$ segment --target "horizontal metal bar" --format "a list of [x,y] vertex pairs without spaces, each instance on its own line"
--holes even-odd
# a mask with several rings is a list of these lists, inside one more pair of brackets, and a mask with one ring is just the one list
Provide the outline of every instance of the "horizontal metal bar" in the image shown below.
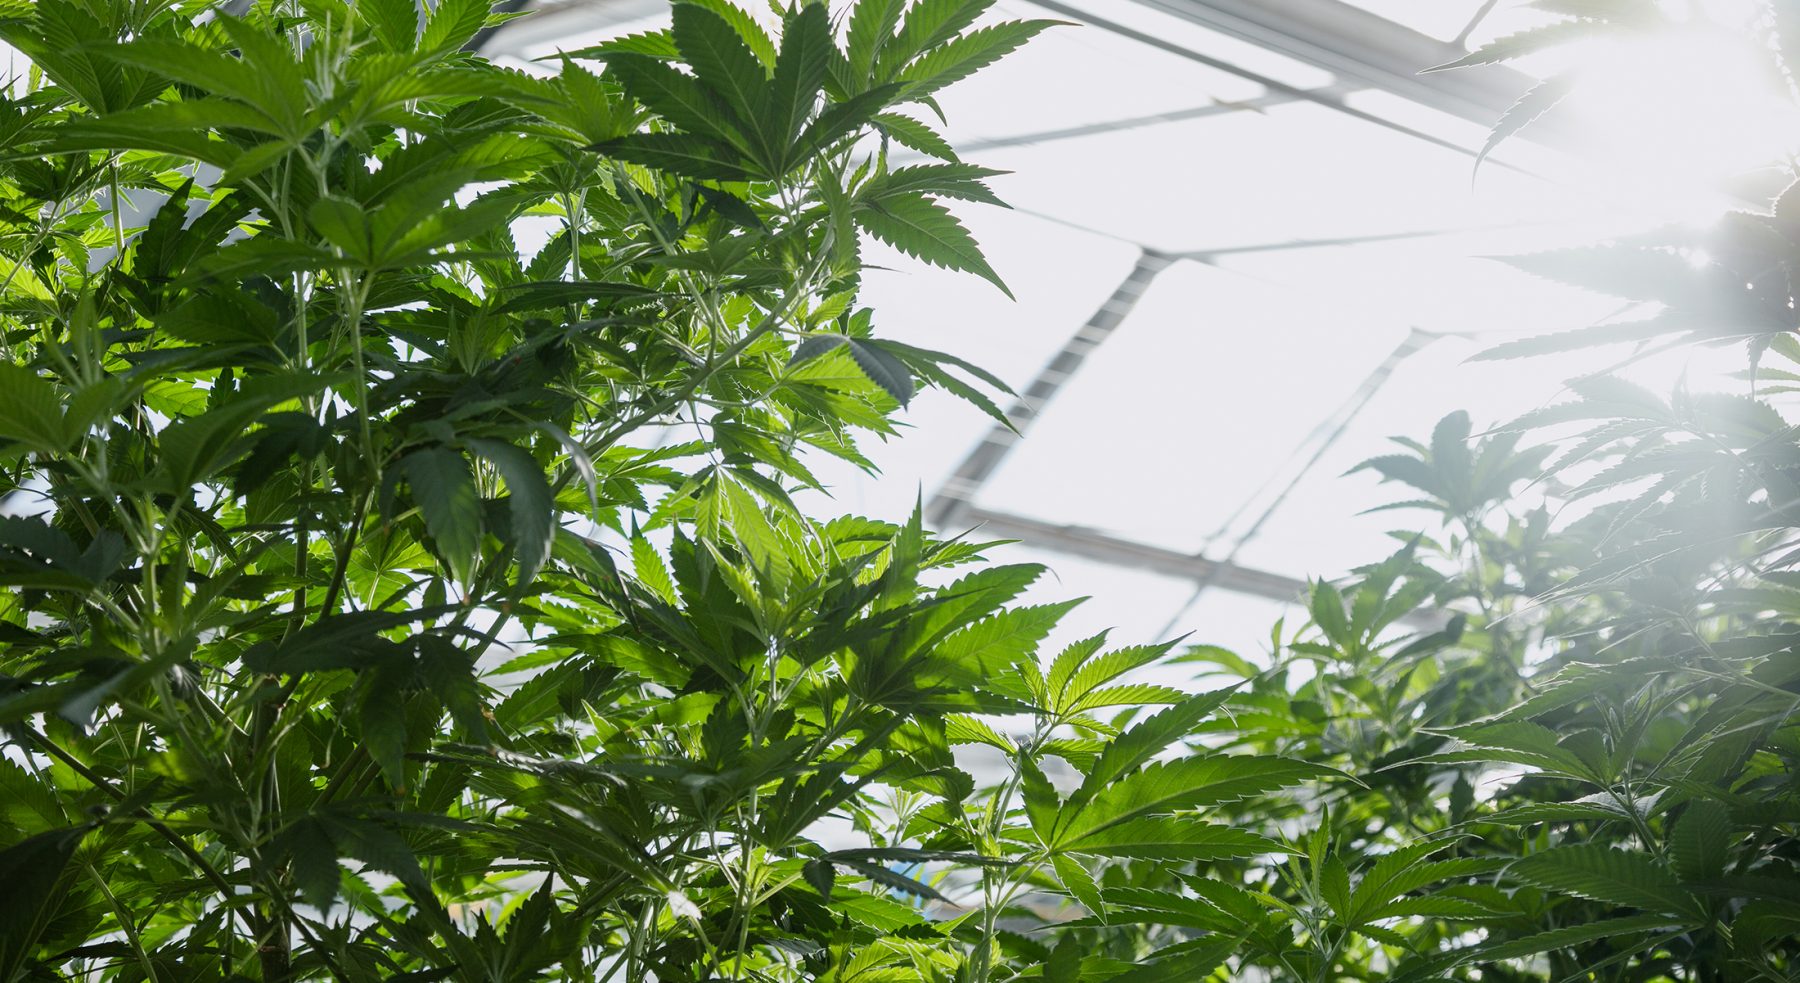
[[[1022,146],[1033,146],[1044,143],[1113,133],[1246,111],[1260,113],[1272,107],[1297,101],[1299,97],[1286,93],[1272,92],[1242,100],[1216,100],[1203,105],[1160,113],[1115,119],[1008,136],[971,139],[957,142],[956,149],[960,154]],[[915,151],[891,154],[891,159],[906,159],[925,156]],[[1317,90],[1326,95],[1337,93],[1337,89]]]
[[1278,574],[1211,560],[1204,557],[1117,537],[1086,527],[1057,524],[971,505],[961,513],[963,522],[979,527],[982,533],[1021,541],[1027,545],[1085,559],[1206,584],[1212,587],[1287,602],[1298,601],[1308,589],[1305,581]]
[[[1203,585],[1208,589],[1224,590],[1286,603],[1303,603],[1309,587],[1306,581],[1281,574],[1220,561],[1118,537],[1085,527],[1062,525],[970,505],[961,511],[961,519],[987,535],[1016,540],[1029,547],[1129,569],[1142,570]],[[1446,612],[1419,610],[1402,617],[1401,622],[1416,630],[1437,630],[1445,624]]]
[[[1479,156],[1475,148],[1418,129],[1381,115],[1352,106],[1336,93],[1347,92],[1369,84],[1354,76],[1340,78],[1337,85],[1315,90],[1289,84],[1240,65],[1230,59],[1209,54],[1177,42],[1086,11],[1077,5],[1057,0],[1031,0],[1033,5],[1126,38],[1259,84],[1271,92],[1283,93],[1351,117],[1469,157]],[[1490,165],[1516,171],[1523,170],[1503,160],[1494,160]],[[1498,117],[1497,113],[1482,123],[1489,126]],[[1157,0],[1137,0],[1152,5]]]

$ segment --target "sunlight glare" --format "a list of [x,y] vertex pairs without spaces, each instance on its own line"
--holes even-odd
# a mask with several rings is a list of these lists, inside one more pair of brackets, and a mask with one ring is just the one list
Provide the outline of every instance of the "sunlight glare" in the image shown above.
[[1562,110],[1588,143],[1593,162],[1619,188],[1663,221],[1702,222],[1721,207],[1701,201],[1737,175],[1788,161],[1800,147],[1800,109],[1787,95],[1772,58],[1754,46],[1735,25],[1743,16],[1729,0],[1715,0],[1697,7],[1689,1],[1678,5],[1690,13],[1671,18],[1680,26],[1644,35],[1582,45],[1579,82]]

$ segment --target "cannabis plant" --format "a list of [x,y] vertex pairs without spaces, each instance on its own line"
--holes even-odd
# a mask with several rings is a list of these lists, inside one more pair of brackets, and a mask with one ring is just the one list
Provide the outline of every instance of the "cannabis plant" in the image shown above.
[[[1525,271],[1619,298],[1644,317],[1504,344],[1482,358],[1541,357],[1593,346],[1625,346],[1614,370],[1573,379],[1558,402],[1477,435],[1466,413],[1444,418],[1430,435],[1361,465],[1407,490],[1396,506],[1435,517],[1400,534],[1403,548],[1343,580],[1312,585],[1305,628],[1289,636],[1278,625],[1274,668],[1263,672],[1228,653],[1200,648],[1187,657],[1247,679],[1230,739],[1346,772],[1360,782],[1330,781],[1305,805],[1244,819],[1286,824],[1306,850],[1280,872],[1252,867],[1297,934],[1243,951],[1282,979],[1791,981],[1800,977],[1800,663],[1795,650],[1800,446],[1791,420],[1800,360],[1793,284],[1800,273],[1800,190],[1791,185],[1765,208],[1732,213],[1708,231],[1664,230],[1635,239],[1510,259]],[[1665,11],[1648,2],[1534,3],[1567,18],[1544,29],[1500,40],[1461,61],[1485,64],[1579,37],[1668,30]],[[1740,346],[1745,367],[1731,391],[1656,393],[1620,378],[1618,371],[1663,351]],[[1776,2],[1749,51],[1771,53],[1793,79],[1800,8]],[[1561,99],[1574,79],[1555,79],[1526,96],[1496,128],[1489,150]],[[1521,449],[1546,428],[1577,435]]]
[[[1439,517],[1386,559],[1310,589],[1304,627],[1276,626],[1268,666],[1204,645],[1039,648],[1072,603],[1013,605],[1042,569],[987,560],[992,545],[924,529],[919,517],[820,517],[795,505],[821,453],[868,467],[857,440],[889,437],[918,386],[939,387],[992,413],[1000,382],[970,364],[884,336],[859,300],[862,238],[1002,284],[944,201],[996,202],[928,121],[937,94],[1050,25],[982,21],[987,0],[859,0],[838,17],[816,2],[758,17],[718,0],[676,2],[670,26],[509,71],[467,50],[498,18],[483,0],[268,3],[236,10],[137,0],[0,2],[0,34],[29,64],[0,98],[0,735],[0,981],[31,980],[1401,980],[1800,979],[1800,883],[1795,438],[1780,405],[1800,383],[1790,283],[1800,268],[1799,193],[1722,225],[1711,242],[1637,242],[1520,263],[1666,309],[1597,339],[1748,345],[1743,393],[1665,398],[1601,377],[1572,383],[1569,402],[1483,435],[1462,415],[1369,465]],[[1564,503],[1612,495],[1579,522],[1511,500],[1527,481]],[[1137,682],[1140,668],[1175,660],[1208,675],[1193,691]],[[1546,423],[1591,427],[1576,444],[1528,448],[1525,435]],[[1559,4],[1587,32],[1613,24],[1612,4]],[[1497,356],[1561,349],[1586,337],[1527,342]]]
[[[819,4],[781,11],[779,36],[719,2],[677,4],[671,28],[562,57],[531,74],[492,66],[464,49],[493,18],[485,1],[258,4],[235,16],[200,4],[48,0],[4,7],[0,35],[31,63],[4,97],[0,203],[5,271],[0,400],[7,514],[0,522],[0,723],[5,732],[0,979],[670,979],[960,971],[966,955],[891,890],[933,893],[890,864],[937,856],[875,831],[840,850],[819,845],[820,821],[870,811],[874,785],[958,799],[942,713],[1013,708],[984,684],[999,641],[985,621],[1033,572],[1000,567],[933,589],[920,576],[980,559],[976,545],[928,537],[917,524],[805,517],[788,494],[812,486],[807,452],[863,461],[855,434],[886,435],[917,384],[941,386],[991,408],[978,369],[874,335],[872,313],[857,307],[859,234],[999,282],[942,199],[990,200],[985,169],[959,162],[915,109],[1047,25],[1012,21],[970,31],[986,2],[862,3],[842,26]],[[556,228],[541,249],[521,250],[514,231],[527,218]],[[891,168],[891,142],[940,159]]]
[[[1276,755],[1181,747],[1229,699],[1123,680],[1169,646],[1107,651],[1098,637],[1043,659],[1037,649],[1069,604],[1007,608],[1042,569],[985,562],[982,544],[933,534],[911,519],[813,518],[794,505],[820,453],[863,465],[858,436],[888,437],[918,385],[941,387],[993,413],[997,380],[958,359],[877,336],[875,314],[858,306],[861,236],[1001,284],[944,200],[994,203],[985,169],[961,162],[921,115],[938,91],[1026,42],[1045,22],[976,23],[986,0],[863,0],[837,23],[819,3],[779,10],[779,31],[718,0],[676,3],[670,28],[566,54],[529,73],[497,68],[465,49],[494,19],[485,1],[268,4],[241,11],[125,0],[50,0],[0,8],[0,35],[31,62],[4,99],[0,401],[6,513],[0,520],[0,873],[0,980],[837,980],[1194,977],[1226,962],[1232,947],[1172,914],[1141,935],[1084,952],[1080,917],[1112,918],[1100,888],[1131,871],[1288,852],[1279,840],[1204,820],[1213,810],[1290,787],[1328,769]],[[1007,779],[981,793],[955,749],[985,744]],[[1021,932],[1061,922],[1062,944]],[[1003,736],[999,720],[1030,721],[1026,737]],[[1242,886],[1194,880],[1252,905]],[[891,166],[894,144],[930,162]]]

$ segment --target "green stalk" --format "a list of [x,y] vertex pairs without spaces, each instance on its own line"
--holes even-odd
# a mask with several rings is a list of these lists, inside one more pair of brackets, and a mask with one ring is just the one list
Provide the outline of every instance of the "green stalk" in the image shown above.
[[141,936],[131,916],[108,886],[106,881],[90,862],[82,865],[83,869],[113,911],[115,919],[149,983],[160,983],[160,978],[143,944]]
[[[231,899],[235,894],[234,889],[218,870],[185,839],[163,823],[153,818],[143,808],[131,813],[173,846],[193,863],[214,887],[222,899]],[[126,795],[45,734],[27,730],[27,737],[81,777],[116,801],[124,801]],[[254,938],[254,927],[246,926],[251,932]]]

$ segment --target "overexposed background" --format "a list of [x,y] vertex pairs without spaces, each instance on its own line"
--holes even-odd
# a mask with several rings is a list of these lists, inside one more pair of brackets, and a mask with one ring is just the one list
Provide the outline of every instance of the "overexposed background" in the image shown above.
[[[1280,584],[1340,574],[1393,548],[1386,531],[1427,521],[1404,513],[1358,514],[1399,496],[1367,474],[1343,475],[1398,434],[1424,438],[1441,415],[1464,408],[1485,428],[1557,399],[1566,379],[1613,364],[1621,349],[1518,362],[1468,362],[1495,342],[1644,313],[1609,298],[1535,279],[1489,257],[1598,241],[1671,224],[1701,226],[1748,200],[1726,180],[1789,155],[1767,135],[1798,132],[1775,78],[1741,47],[1754,0],[1670,0],[1663,6],[1682,26],[1658,36],[1536,56],[1522,64],[1419,77],[1416,70],[1552,18],[1512,0],[1224,0],[1000,0],[987,20],[1045,17],[1073,21],[941,95],[949,138],[966,160],[1014,172],[992,182],[1013,209],[956,204],[1017,300],[974,277],[928,267],[870,241],[865,303],[877,310],[877,335],[965,356],[1024,392],[1036,379],[1048,394],[1017,444],[946,513],[945,529],[1023,540],[998,556],[1048,564],[1038,600],[1090,595],[1052,642],[1112,627],[1119,642],[1188,634],[1256,658],[1293,595]],[[923,393],[904,415],[905,437],[864,448],[882,472],[871,476],[839,461],[816,461],[833,497],[809,507],[895,519],[935,497],[993,426],[980,412],[942,393]],[[667,23],[663,0],[562,0],[500,30],[486,53],[517,64]],[[1576,63],[1587,66],[1584,88],[1544,127],[1507,142],[1476,170],[1488,125],[1535,81]],[[1633,366],[1631,376],[1660,389],[1704,382],[1709,362],[1682,354]],[[1142,291],[1115,295],[1148,250],[1158,270]],[[1196,557],[1250,573],[1201,582]],[[1074,373],[1045,371],[1065,347],[1084,356]]]

